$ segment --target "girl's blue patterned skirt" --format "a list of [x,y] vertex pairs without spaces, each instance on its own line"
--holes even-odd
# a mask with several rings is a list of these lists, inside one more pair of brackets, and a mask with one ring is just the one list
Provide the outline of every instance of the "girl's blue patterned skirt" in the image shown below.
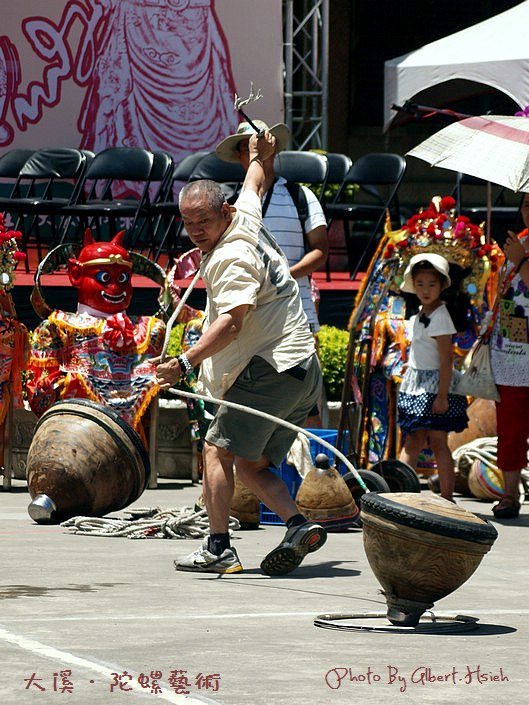
[[398,423],[404,435],[420,429],[427,429],[460,432],[468,426],[467,407],[467,397],[453,393],[460,372],[454,371],[448,394],[448,411],[444,414],[433,414],[431,410],[439,385],[439,370],[418,370],[414,368],[408,367],[404,374],[398,397]]

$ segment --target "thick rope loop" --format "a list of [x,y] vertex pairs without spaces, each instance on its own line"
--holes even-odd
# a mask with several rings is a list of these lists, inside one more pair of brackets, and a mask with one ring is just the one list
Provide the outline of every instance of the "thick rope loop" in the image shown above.
[[[209,522],[205,508],[198,511],[191,507],[183,507],[179,509],[140,509],[129,511],[130,518],[97,517],[75,516],[61,523],[61,525],[76,534],[95,536],[125,537],[132,539],[159,538],[179,539],[194,538],[203,538],[209,534]],[[236,517],[229,517],[229,535],[241,527]]]

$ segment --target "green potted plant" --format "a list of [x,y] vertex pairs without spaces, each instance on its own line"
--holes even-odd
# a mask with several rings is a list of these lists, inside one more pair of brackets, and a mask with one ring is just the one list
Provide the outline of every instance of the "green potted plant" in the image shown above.
[[349,331],[327,325],[322,325],[317,335],[319,347],[319,357],[322,370],[323,381],[328,402],[339,402],[341,399],[345,373],[349,335]]

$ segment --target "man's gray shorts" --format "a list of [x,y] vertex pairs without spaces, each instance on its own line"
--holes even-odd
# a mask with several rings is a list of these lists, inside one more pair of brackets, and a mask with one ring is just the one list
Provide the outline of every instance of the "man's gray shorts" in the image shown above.
[[[322,381],[320,365],[315,354],[291,370],[279,373],[265,360],[257,356],[253,357],[224,396],[225,400],[244,405],[267,413],[299,426],[303,424],[320,397]],[[257,460],[262,456],[267,457],[272,465],[279,466],[296,437],[296,432],[288,429],[273,422],[245,412],[222,406],[218,411],[210,426],[205,439],[212,444],[228,450],[237,456],[253,461]]]

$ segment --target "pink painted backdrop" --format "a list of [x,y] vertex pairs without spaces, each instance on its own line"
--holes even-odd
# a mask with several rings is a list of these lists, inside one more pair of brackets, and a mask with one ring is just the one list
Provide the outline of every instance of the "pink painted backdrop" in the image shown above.
[[246,96],[252,79],[266,97],[248,110],[271,123],[282,119],[282,65],[281,0],[171,0],[50,0],[36,5],[32,0],[4,0],[10,7],[4,15],[0,37],[0,152],[15,147],[80,146],[97,152],[108,146],[140,146],[169,152],[177,160],[197,149],[213,149],[216,143],[235,128],[240,119],[233,109],[234,92]]

